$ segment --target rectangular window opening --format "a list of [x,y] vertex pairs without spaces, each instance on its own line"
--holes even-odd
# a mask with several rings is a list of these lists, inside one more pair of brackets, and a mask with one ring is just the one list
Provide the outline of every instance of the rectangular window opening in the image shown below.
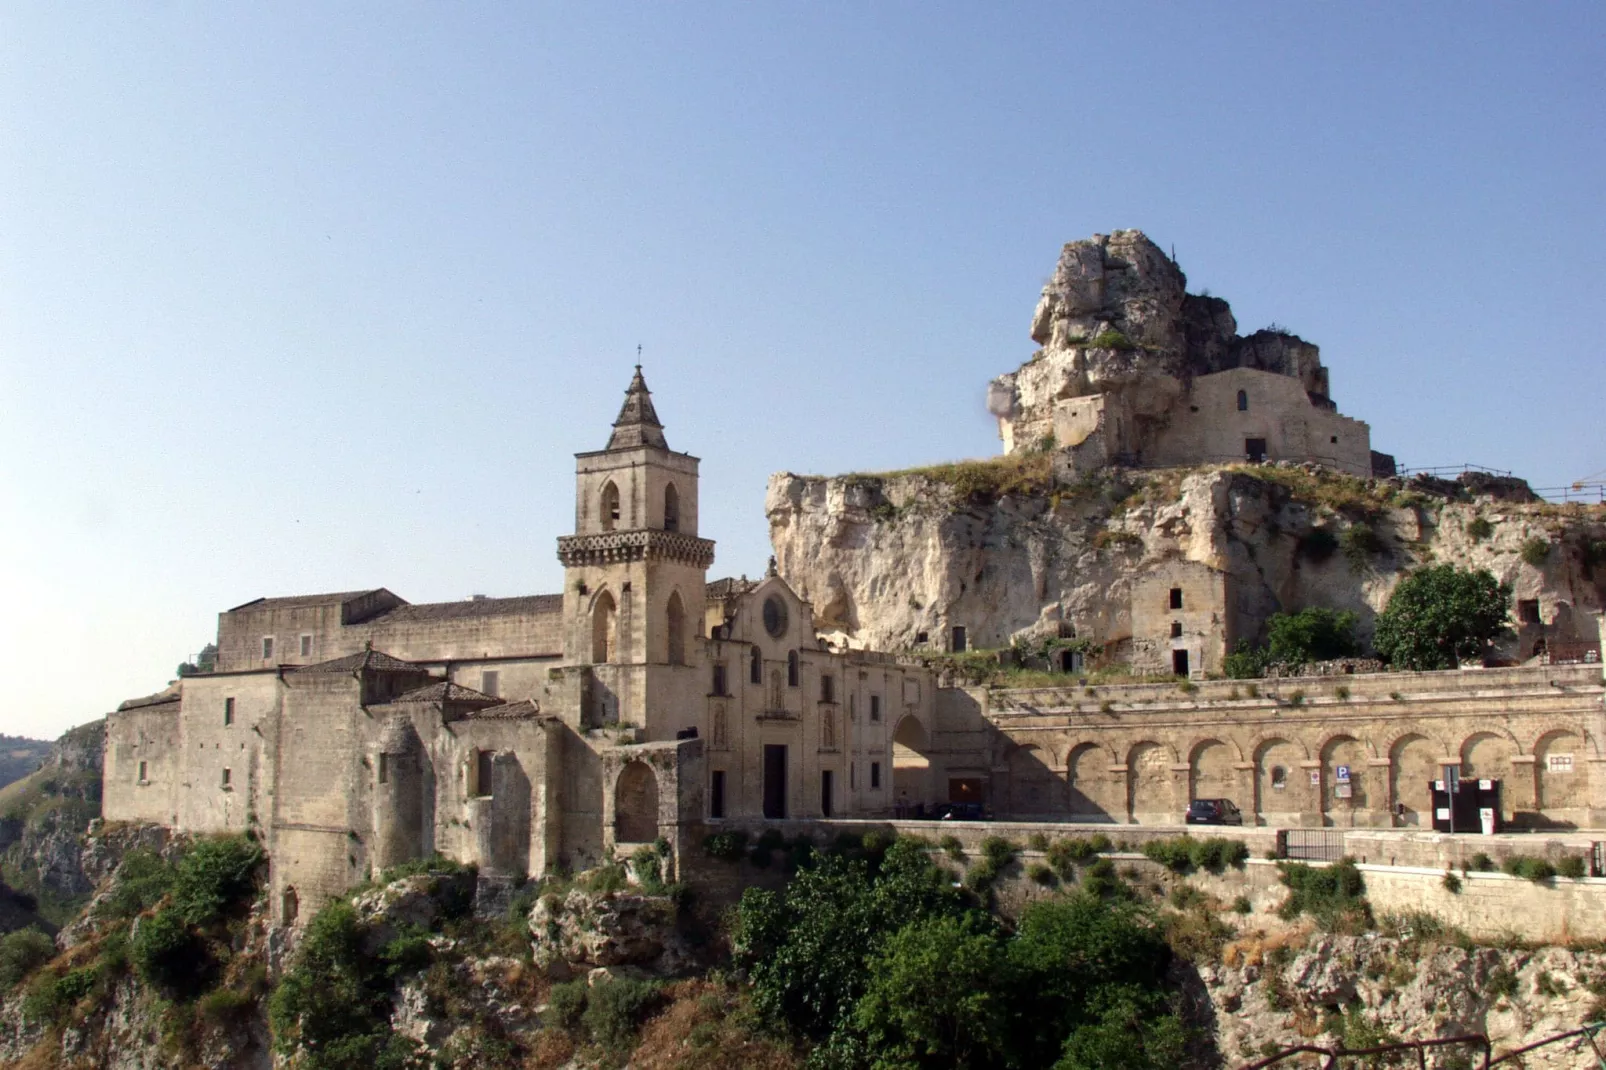
[[381,754],[378,756],[377,773],[377,780],[379,784],[384,784],[388,783],[388,755]]
[[721,770],[714,770],[711,775],[710,794],[710,817],[715,818],[725,818],[725,772]]
[[480,690],[485,694],[492,697],[500,697],[499,671],[486,670],[481,673],[481,685]]
[[138,764],[138,781],[145,784],[148,780],[148,765],[147,761],[140,761]]
[[821,770],[821,809],[822,817],[829,818],[833,816],[833,788],[834,774],[832,770]]
[[232,771],[229,767],[222,768],[221,779],[221,787],[225,789],[230,789],[232,782]]
[[234,723],[235,715],[235,698],[231,697],[225,697],[224,706],[223,722],[225,726],[229,726]]
[[1182,637],[1183,631],[1181,621],[1172,621],[1170,627],[1170,633],[1171,637],[1176,638]]
[[952,651],[958,653],[967,651],[967,634],[965,626],[954,626],[952,630]]
[[879,790],[881,787],[881,764],[878,760],[870,763],[870,786],[871,790]]
[[712,667],[712,694],[716,696],[727,696],[727,689],[726,666],[722,663],[715,663]]
[[274,638],[270,636],[261,639],[262,660],[271,660],[274,653]]
[[312,653],[312,646],[313,636],[309,634],[304,634],[300,636],[300,657],[310,657]]
[[879,722],[881,719],[881,696],[873,694],[869,698],[869,717],[872,722]]
[[1185,677],[1190,676],[1189,667],[1189,652],[1185,650],[1172,650],[1173,675]]
[[490,797],[493,793],[493,752],[489,750],[476,750],[474,794],[478,797]]
[[1169,608],[1175,610],[1179,610],[1183,608],[1183,590],[1179,587],[1170,588],[1169,597]]
[[834,677],[827,675],[821,675],[821,701],[831,703],[835,701],[834,696]]
[[1521,623],[1530,624],[1536,624],[1540,622],[1540,614],[1539,601],[1535,599],[1524,599],[1517,602],[1518,618]]

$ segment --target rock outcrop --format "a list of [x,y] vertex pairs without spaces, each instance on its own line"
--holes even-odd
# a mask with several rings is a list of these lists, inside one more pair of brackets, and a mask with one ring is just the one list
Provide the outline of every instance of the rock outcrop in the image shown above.
[[93,890],[100,874],[86,873],[81,855],[83,834],[100,813],[102,752],[106,722],[102,719],[74,728],[55,742],[40,768],[7,788],[8,806],[0,818],[0,854],[20,889],[67,916]]
[[534,963],[560,978],[598,968],[633,967],[656,976],[670,976],[682,972],[695,961],[692,953],[678,929],[678,910],[672,898],[627,892],[591,892],[578,887],[570,889],[561,899],[553,893],[538,899],[529,916]]
[[[1021,458],[880,476],[811,477],[782,473],[770,479],[766,508],[780,573],[814,606],[818,625],[832,637],[872,649],[945,648],[953,626],[964,626],[972,647],[1006,646],[1014,637],[1056,634],[1092,638],[1120,657],[1119,644],[1132,639],[1131,595],[1135,584],[1156,570],[1182,563],[1224,572],[1230,579],[1233,634],[1253,639],[1273,612],[1316,606],[1357,611],[1363,639],[1401,575],[1420,564],[1447,561],[1486,569],[1513,585],[1516,600],[1537,602],[1546,635],[1595,639],[1592,615],[1606,605],[1606,510],[1517,502],[1508,487],[1488,497],[1453,482],[1437,491],[1398,480],[1359,480],[1315,468],[1236,466],[1146,473],[1112,472],[1065,481],[1044,472],[1008,490]],[[1537,565],[1524,559],[1524,546],[1537,540],[1549,549]],[[1511,656],[1531,655],[1535,637],[1525,632]]]

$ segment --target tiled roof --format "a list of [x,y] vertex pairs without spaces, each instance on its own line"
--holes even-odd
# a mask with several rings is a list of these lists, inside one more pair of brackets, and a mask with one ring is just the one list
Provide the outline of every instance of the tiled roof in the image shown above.
[[462,719],[489,720],[508,720],[532,718],[540,715],[540,708],[537,702],[527,699],[470,711],[464,714]]
[[267,609],[271,610],[335,604],[343,604],[361,597],[373,594],[383,588],[365,590],[297,596],[270,598],[260,598],[232,608],[226,612],[235,612],[248,609],[253,611]]
[[293,669],[298,673],[351,673],[361,670],[385,672],[424,672],[421,666],[395,658],[379,651],[368,649],[352,655]]
[[563,595],[533,595],[519,597],[460,600],[451,602],[401,605],[377,616],[367,623],[378,625],[388,623],[531,614],[536,615],[561,613]]
[[425,702],[482,703],[486,705],[495,705],[501,703],[500,699],[449,681],[441,681],[436,683],[405,693],[394,701],[399,702]]
[[181,697],[177,687],[171,687],[160,692],[127,700],[118,705],[118,710],[122,711],[179,702]]

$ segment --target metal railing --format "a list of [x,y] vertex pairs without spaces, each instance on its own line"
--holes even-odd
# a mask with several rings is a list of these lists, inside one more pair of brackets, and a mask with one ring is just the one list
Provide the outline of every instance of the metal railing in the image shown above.
[[1577,1029],[1547,1037],[1528,1045],[1494,1056],[1488,1036],[1477,1034],[1405,1042],[1350,1050],[1341,1044],[1330,1048],[1302,1045],[1285,1049],[1259,1061],[1243,1065],[1239,1070],[1261,1070],[1300,1056],[1308,1055],[1320,1057],[1322,1070],[1341,1070],[1344,1060],[1366,1060],[1369,1066],[1403,1065],[1406,1057],[1413,1055],[1420,1070],[1427,1070],[1429,1049],[1452,1047],[1471,1047],[1482,1055],[1476,1070],[1486,1070],[1503,1065],[1521,1068],[1523,1055],[1538,1049],[1580,1037],[1573,1050],[1582,1050],[1586,1044],[1595,1057],[1597,1066],[1606,1070],[1606,1051],[1596,1036],[1606,1028],[1606,1022],[1596,1022]]

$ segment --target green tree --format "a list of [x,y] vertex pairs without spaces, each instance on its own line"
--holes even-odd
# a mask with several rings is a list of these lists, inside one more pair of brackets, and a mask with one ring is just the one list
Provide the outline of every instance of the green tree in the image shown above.
[[1010,1046],[1007,993],[1001,981],[1007,967],[996,927],[988,916],[974,910],[964,915],[924,919],[904,927],[891,937],[871,961],[867,988],[854,1013],[854,1024],[862,1034],[875,1070],[911,1068],[979,1068],[1000,1065],[1000,1055]]
[[209,673],[215,671],[217,652],[217,646],[210,642],[204,645],[194,660],[181,663],[176,670],[176,674],[180,677]]
[[1462,661],[1481,657],[1493,641],[1509,633],[1506,623],[1511,594],[1510,584],[1500,584],[1488,570],[1466,571],[1447,564],[1420,569],[1401,581],[1376,623],[1374,645],[1379,654],[1396,668],[1419,671],[1455,668]]
[[1293,614],[1282,613],[1274,614],[1268,624],[1268,655],[1270,661],[1293,665],[1356,655],[1360,651],[1355,636],[1356,614],[1349,611],[1338,611],[1316,607],[1310,607]]

